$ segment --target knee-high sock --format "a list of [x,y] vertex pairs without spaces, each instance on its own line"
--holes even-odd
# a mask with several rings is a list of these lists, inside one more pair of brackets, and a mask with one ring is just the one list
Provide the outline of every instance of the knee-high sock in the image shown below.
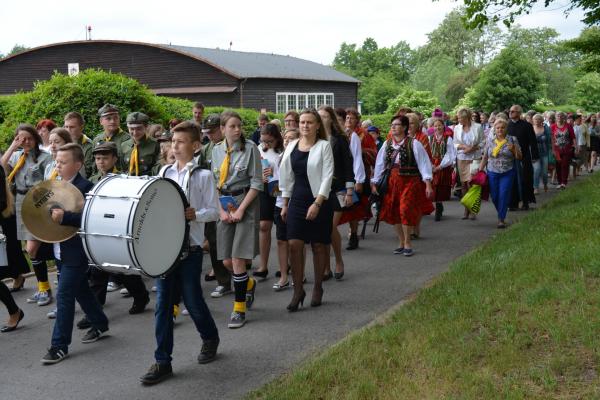
[[50,289],[50,286],[48,280],[48,273],[46,261],[35,259],[31,260],[35,275],[38,281],[38,291],[46,291]]
[[248,287],[248,282],[249,278],[247,273],[237,274],[233,273],[233,279],[235,295],[234,311],[239,312],[246,312],[246,295]]

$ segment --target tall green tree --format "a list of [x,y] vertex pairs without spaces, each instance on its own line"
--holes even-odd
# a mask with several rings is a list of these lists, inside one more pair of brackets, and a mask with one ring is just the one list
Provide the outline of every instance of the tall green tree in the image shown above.
[[494,55],[500,41],[501,33],[496,26],[485,27],[482,29],[467,29],[464,24],[463,19],[463,10],[459,8],[450,12],[444,19],[437,28],[427,34],[428,39],[426,44],[418,49],[417,59],[420,64],[424,63],[428,60],[444,55],[448,56],[453,59],[457,68],[462,68],[468,65],[481,65],[488,61],[489,57]]
[[592,72],[586,74],[578,80],[575,86],[575,96],[574,100],[576,104],[582,107],[587,111],[592,112],[597,112],[600,108],[600,73],[596,72]]
[[471,28],[481,28],[490,23],[495,23],[502,21],[508,28],[514,23],[516,18],[523,14],[529,14],[534,6],[539,5],[543,5],[544,7],[557,6],[564,8],[567,14],[575,9],[582,9],[584,12],[583,22],[588,25],[596,25],[600,23],[600,2],[597,0],[571,0],[566,2],[561,0],[463,0],[465,8],[465,14],[464,18],[467,26]]
[[418,65],[414,73],[411,78],[411,83],[414,88],[418,90],[431,92],[436,97],[440,99],[444,108],[450,107],[446,102],[442,101],[449,81],[452,76],[458,72],[453,59],[448,56],[443,55],[438,57],[430,59],[423,64]]
[[505,109],[513,104],[519,104],[526,108],[530,108],[541,95],[542,75],[538,66],[534,61],[527,57],[527,53],[516,47],[511,46],[502,50],[499,55],[482,70],[477,81],[468,94],[472,106],[488,111]]
[[586,28],[581,33],[578,38],[567,41],[563,44],[566,48],[571,49],[579,53],[581,56],[578,66],[580,69],[586,72],[600,72],[600,27],[596,26],[594,27]]

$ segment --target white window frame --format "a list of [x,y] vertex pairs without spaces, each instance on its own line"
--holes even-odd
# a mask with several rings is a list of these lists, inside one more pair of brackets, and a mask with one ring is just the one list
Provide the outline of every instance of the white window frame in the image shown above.
[[[331,92],[276,92],[276,113],[284,114],[291,110],[299,111],[299,110],[290,108],[290,97],[294,97],[292,103],[297,105],[302,104],[308,106],[312,103],[314,108],[317,108],[323,105],[335,106],[335,95]],[[280,106],[279,96],[285,96],[285,100],[284,102],[285,106],[283,110]],[[322,99],[322,103],[317,102],[318,99]],[[331,99],[331,104],[328,103],[328,99]],[[300,99],[302,99],[302,103],[300,103]]]

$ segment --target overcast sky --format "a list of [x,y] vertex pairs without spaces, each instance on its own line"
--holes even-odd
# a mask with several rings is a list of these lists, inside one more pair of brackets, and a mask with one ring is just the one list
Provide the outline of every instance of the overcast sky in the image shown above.
[[[0,26],[0,53],[7,54],[16,43],[32,47],[50,43],[85,39],[85,25],[92,25],[92,39],[112,39],[216,48],[228,48],[231,41],[233,50],[264,52],[295,56],[330,65],[342,41],[361,44],[366,37],[373,37],[380,46],[390,46],[404,39],[414,48],[426,43],[426,34],[434,29],[443,19],[446,14],[460,3],[448,0],[433,2],[429,0],[304,0],[292,2],[271,0],[265,1],[218,1],[150,0],[142,1],[112,0],[92,1],[58,0],[54,1],[4,0],[0,7],[3,17]],[[581,12],[575,11],[567,19],[562,10],[542,10],[521,18],[517,21],[524,27],[552,26],[565,38],[576,37],[583,27]],[[569,0],[559,0],[548,9],[555,9],[562,4],[568,4]]]

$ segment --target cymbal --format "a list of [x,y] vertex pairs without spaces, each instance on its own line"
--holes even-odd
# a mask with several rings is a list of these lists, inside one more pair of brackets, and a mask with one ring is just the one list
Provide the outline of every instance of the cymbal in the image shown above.
[[29,190],[24,198],[21,210],[22,219],[24,224],[34,237],[45,243],[55,243],[64,241],[74,236],[78,231],[80,227],[67,226],[60,225],[52,220],[51,215],[51,210],[58,207],[66,211],[75,212],[81,212],[84,204],[84,198],[80,191],[73,185],[69,182],[58,180],[48,180],[38,184]]

